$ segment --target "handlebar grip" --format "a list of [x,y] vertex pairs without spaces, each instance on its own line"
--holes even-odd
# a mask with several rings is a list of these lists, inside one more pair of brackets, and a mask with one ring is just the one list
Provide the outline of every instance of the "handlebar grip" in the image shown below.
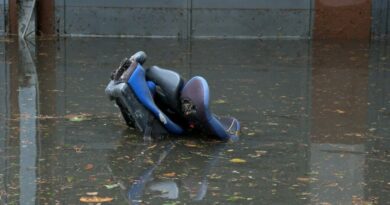
[[145,52],[143,51],[139,51],[137,52],[130,57],[130,61],[133,61],[131,62],[135,61],[142,65],[143,65],[147,58],[147,56]]

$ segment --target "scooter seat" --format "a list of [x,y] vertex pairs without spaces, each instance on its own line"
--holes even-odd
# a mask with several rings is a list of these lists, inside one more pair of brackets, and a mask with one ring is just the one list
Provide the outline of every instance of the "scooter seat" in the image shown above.
[[185,85],[182,91],[181,95],[182,111],[185,116],[188,120],[190,125],[208,134],[213,135],[223,140],[237,140],[240,128],[240,124],[235,118],[231,117],[218,117],[212,113],[209,104],[209,88],[207,83],[205,79],[201,77],[197,76],[189,80]]
[[156,98],[159,102],[164,104],[164,106],[169,108],[176,113],[180,112],[181,107],[180,104],[180,92],[184,85],[184,81],[179,74],[173,71],[155,66],[146,69],[146,79],[156,84]]

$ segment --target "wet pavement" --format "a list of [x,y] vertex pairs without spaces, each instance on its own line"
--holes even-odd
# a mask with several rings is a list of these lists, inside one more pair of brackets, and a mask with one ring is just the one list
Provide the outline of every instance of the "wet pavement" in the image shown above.
[[[26,42],[2,38],[0,47],[0,204],[79,204],[83,196],[107,200],[109,204],[324,204],[389,204],[390,200],[390,64],[390,43],[386,41],[362,42],[319,42],[288,40],[200,40],[186,41],[171,39],[68,38],[57,40],[39,40]],[[137,131],[127,128],[117,108],[103,93],[110,73],[122,59],[138,50],[145,50],[149,57],[146,66],[157,65],[174,69],[187,78],[196,75],[204,76],[208,81],[211,91],[212,110],[217,114],[234,116],[242,122],[242,132],[240,140],[234,143],[223,143],[201,137],[173,137],[145,142]]]

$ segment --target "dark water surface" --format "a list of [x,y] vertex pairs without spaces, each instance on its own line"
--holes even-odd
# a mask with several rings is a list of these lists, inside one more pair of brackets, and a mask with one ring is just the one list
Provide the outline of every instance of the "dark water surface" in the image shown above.
[[[25,42],[3,38],[0,45],[0,204],[80,204],[80,198],[93,195],[111,200],[110,204],[307,204],[388,204],[390,200],[390,43],[384,41],[370,42],[338,42],[231,40],[204,40],[184,41],[169,39],[74,38]],[[204,76],[210,85],[212,110],[218,114],[236,116],[242,123],[242,134],[237,143],[223,143],[196,137],[173,137],[161,140],[146,141],[135,131],[127,128],[116,107],[103,93],[110,73],[123,58],[138,50],[145,50],[149,57],[146,66],[157,65],[172,68],[187,78],[196,75]]]

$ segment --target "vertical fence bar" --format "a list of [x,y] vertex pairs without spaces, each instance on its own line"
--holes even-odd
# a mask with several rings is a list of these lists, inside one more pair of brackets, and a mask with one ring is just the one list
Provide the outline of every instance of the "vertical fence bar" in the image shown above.
[[37,34],[40,35],[54,35],[55,33],[54,25],[55,21],[54,8],[55,8],[54,4],[54,0],[39,0],[37,6]]

